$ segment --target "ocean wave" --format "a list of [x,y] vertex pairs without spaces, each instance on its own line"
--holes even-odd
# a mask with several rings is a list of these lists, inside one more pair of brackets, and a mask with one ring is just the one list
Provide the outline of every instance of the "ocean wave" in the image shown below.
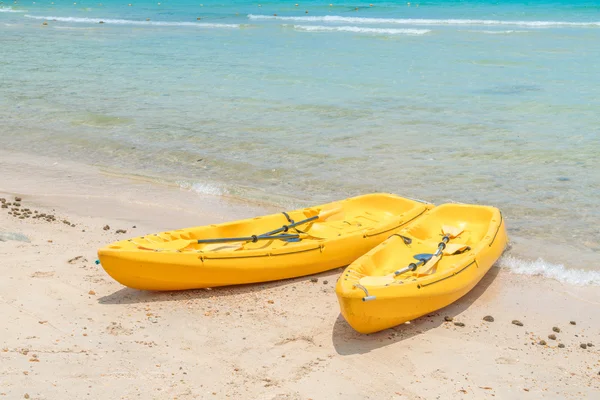
[[458,19],[407,19],[385,18],[348,17],[338,16],[279,16],[259,15],[249,14],[247,17],[252,20],[273,20],[292,21],[315,22],[342,23],[369,24],[392,24],[415,25],[474,25],[497,26],[517,26],[540,27],[558,27],[562,26],[577,27],[600,27],[600,21],[590,22],[547,21],[521,21],[499,20]]
[[20,13],[27,12],[24,10],[15,10],[11,8],[4,8],[0,7],[0,13],[4,12],[5,13]]
[[38,16],[29,15],[25,15],[25,17],[40,20],[66,22],[83,23],[93,23],[97,24],[101,22],[108,24],[129,25],[152,26],[188,26],[204,28],[240,28],[240,24],[229,24],[207,23],[186,22],[178,21],[180,22],[157,21],[142,21],[118,19],[87,18],[73,17]]
[[486,30],[480,31],[471,30],[467,32],[475,33],[494,34],[505,34],[524,33],[529,33],[533,31],[523,30],[508,30],[494,31],[490,31]]
[[600,271],[593,271],[577,269],[569,269],[561,264],[554,264],[547,262],[540,258],[534,261],[527,261],[510,256],[504,256],[499,261],[500,268],[508,268],[514,273],[533,276],[540,276],[557,280],[566,283],[574,285],[600,285]]
[[372,28],[367,28],[352,26],[339,26],[335,27],[327,26],[301,25],[293,25],[294,29],[303,31],[314,32],[348,32],[357,33],[376,34],[399,35],[423,35],[432,31],[425,29],[394,29]]

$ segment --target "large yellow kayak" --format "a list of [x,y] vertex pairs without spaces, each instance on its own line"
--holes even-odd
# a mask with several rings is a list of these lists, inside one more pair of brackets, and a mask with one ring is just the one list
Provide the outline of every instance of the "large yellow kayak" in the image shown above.
[[336,291],[342,314],[348,323],[358,332],[371,333],[398,325],[449,305],[471,290],[487,272],[503,252],[507,244],[507,236],[503,219],[499,209],[484,206],[453,204],[445,204],[432,209],[405,227],[347,267],[338,281]]
[[[347,265],[383,241],[396,231],[431,209],[432,205],[410,200],[389,194],[369,194],[319,206],[283,213],[215,225],[197,227],[166,232],[120,241],[98,250],[100,263],[109,275],[119,282],[131,288],[153,290],[176,290],[270,281],[312,274]],[[310,218],[308,223],[295,224]]]

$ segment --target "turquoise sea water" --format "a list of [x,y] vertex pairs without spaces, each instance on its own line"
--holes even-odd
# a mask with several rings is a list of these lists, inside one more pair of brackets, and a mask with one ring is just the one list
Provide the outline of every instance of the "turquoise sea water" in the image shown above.
[[0,3],[0,147],[69,158],[122,171],[154,177],[192,190],[272,201],[284,207],[317,203],[373,191],[386,191],[438,203],[453,201],[494,205],[503,209],[518,255],[566,263],[570,268],[600,269],[600,5],[594,1],[525,1],[332,2],[324,1],[286,2],[211,1],[45,1]]

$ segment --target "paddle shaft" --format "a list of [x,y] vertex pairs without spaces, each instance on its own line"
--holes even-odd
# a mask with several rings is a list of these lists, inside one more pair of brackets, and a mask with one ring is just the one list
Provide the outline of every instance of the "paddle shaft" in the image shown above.
[[428,258],[427,259],[423,258],[416,263],[411,263],[406,267],[402,269],[395,271],[393,275],[397,276],[410,271],[415,271],[419,267],[427,263],[431,258],[439,256],[442,252],[446,246],[446,245],[450,239],[450,235],[445,235],[440,243],[439,243],[437,251]]
[[256,235],[245,237],[226,238],[206,239],[202,239],[196,241],[200,244],[213,243],[241,242],[255,242],[261,240],[275,240],[296,239],[301,236],[297,234],[282,234],[284,235],[268,236],[256,236]]
[[[446,234],[443,238],[441,242],[439,243],[438,248],[431,258],[425,263],[425,267],[429,266],[428,267],[427,271],[429,271],[433,269],[437,264],[442,257],[443,251],[445,248],[451,237],[451,235],[450,234]],[[432,264],[428,266],[430,260],[434,259],[434,261],[430,263]]]
[[406,267],[402,269],[398,270],[394,272],[394,275],[397,276],[410,271],[414,271],[420,266],[426,263],[429,260],[421,259],[416,263],[412,263],[410,264]]
[[242,241],[250,241],[255,242],[259,240],[286,239],[295,239],[300,238],[300,234],[287,234],[275,236],[271,236],[281,232],[286,232],[291,228],[317,220],[326,218],[333,214],[341,212],[341,206],[340,208],[319,213],[319,214],[291,224],[282,226],[283,227],[258,235],[254,235],[246,237],[225,238],[203,239],[197,240],[197,243],[222,243]]
[[315,215],[315,216],[296,222],[293,223],[289,225],[285,225],[282,227],[259,235],[260,237],[264,236],[268,236],[285,231],[286,232],[291,228],[293,228],[300,225],[305,224],[318,219],[320,215]]
[[445,235],[440,243],[439,242],[438,248],[434,254],[433,256],[439,256],[445,248],[450,239],[450,235]]

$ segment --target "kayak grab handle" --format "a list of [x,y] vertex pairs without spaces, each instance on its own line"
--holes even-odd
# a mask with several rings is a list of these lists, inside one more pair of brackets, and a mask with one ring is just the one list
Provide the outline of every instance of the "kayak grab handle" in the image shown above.
[[362,298],[363,303],[364,302],[371,301],[376,299],[376,296],[372,295],[369,295],[368,291],[364,286],[359,283],[355,283],[353,287],[355,288],[359,288],[364,291],[364,292],[366,296]]

